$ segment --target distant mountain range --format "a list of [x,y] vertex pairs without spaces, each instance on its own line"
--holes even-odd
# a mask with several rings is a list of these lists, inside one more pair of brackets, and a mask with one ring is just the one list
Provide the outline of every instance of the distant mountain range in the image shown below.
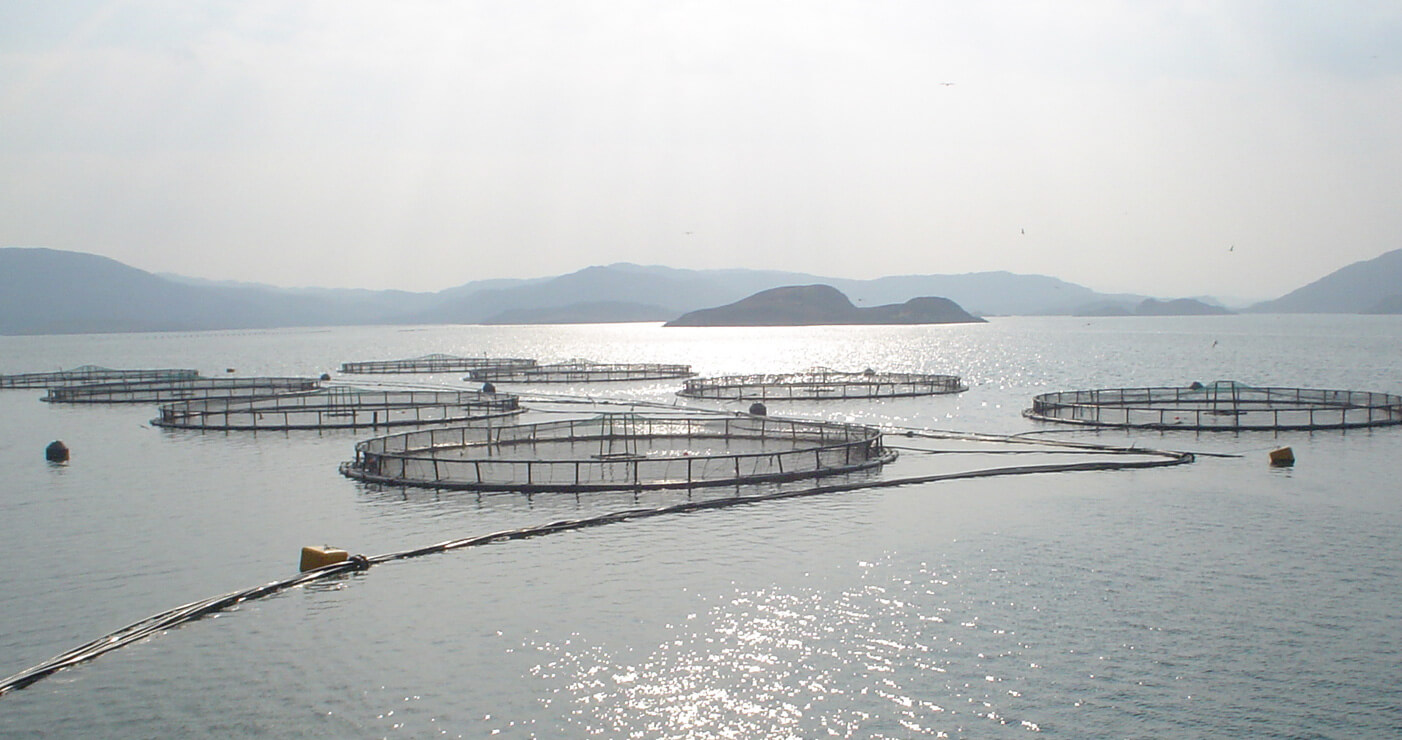
[[[1053,277],[996,272],[955,275],[913,275],[854,280],[787,272],[748,270],[686,270],[624,263],[593,267],[551,278],[475,281],[434,293],[320,288],[285,288],[152,274],[98,255],[39,248],[0,248],[0,334],[90,333],[380,324],[494,323],[562,323],[672,320],[689,311],[725,305],[770,288],[824,283],[848,295],[857,306],[895,305],[923,295],[947,298],[977,315],[1066,315],[1096,313],[1138,314],[1146,295],[1104,294]],[[1402,249],[1342,269],[1284,297],[1252,307],[1254,311],[1293,312],[1400,312],[1402,301]]]
[[1117,303],[1100,304],[1080,309],[1076,314],[1083,316],[1182,316],[1205,315],[1222,315],[1236,313],[1221,306],[1190,298],[1182,298],[1165,301],[1149,298],[1132,307]]

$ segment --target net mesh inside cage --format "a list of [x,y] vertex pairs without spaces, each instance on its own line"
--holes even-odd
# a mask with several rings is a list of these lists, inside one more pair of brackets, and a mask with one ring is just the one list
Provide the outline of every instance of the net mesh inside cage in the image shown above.
[[358,443],[354,460],[342,465],[342,473],[352,478],[381,483],[467,490],[562,491],[614,490],[622,488],[674,488],[811,478],[866,469],[891,461],[895,455],[884,447],[879,429],[849,424],[754,417],[684,417],[611,414],[594,418],[521,425],[479,425],[432,429],[383,436]]
[[691,398],[722,400],[803,400],[826,399],[863,399],[931,395],[961,392],[968,388],[957,375],[878,372],[869,369],[861,372],[847,372],[824,368],[815,368],[804,372],[779,374],[722,376],[687,380],[678,395]]
[[522,411],[518,397],[508,394],[469,391],[379,390],[337,387],[310,393],[251,398],[218,398],[184,401],[162,406],[158,417],[152,420],[153,425],[174,428],[213,430],[270,430],[368,428],[465,422],[516,414]]
[[189,399],[262,397],[290,393],[310,392],[319,389],[320,381],[311,378],[283,377],[207,378],[195,377],[125,382],[114,382],[50,388],[43,400],[56,403],[162,403]]
[[480,369],[514,369],[534,366],[537,362],[532,359],[514,358],[465,357],[443,354],[431,354],[414,358],[378,361],[347,362],[341,365],[340,372],[347,374],[389,374],[442,373],[447,372],[460,373]]
[[652,363],[603,363],[584,360],[574,360],[567,362],[547,364],[521,368],[481,368],[470,371],[466,379],[483,382],[558,383],[619,382],[624,381],[669,379],[689,377],[693,374],[689,365]]
[[180,378],[193,378],[199,375],[198,370],[188,369],[115,369],[94,365],[85,365],[68,370],[47,372],[0,375],[0,389],[31,388],[45,388],[94,383],[120,381],[131,382]]
[[1036,396],[1024,415],[1038,420],[1110,427],[1166,428],[1197,430],[1297,430],[1358,428],[1402,423],[1402,397],[1376,392],[1278,387],[1253,387],[1229,380],[1205,385],[1198,383],[1183,387],[1114,388],[1046,393]]

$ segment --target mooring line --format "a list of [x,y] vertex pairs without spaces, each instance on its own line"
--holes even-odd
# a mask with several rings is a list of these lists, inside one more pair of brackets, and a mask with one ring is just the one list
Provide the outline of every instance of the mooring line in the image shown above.
[[1192,463],[1193,453],[1141,449],[1134,452],[1161,459],[1118,462],[1104,461],[995,468],[883,480],[871,480],[826,485],[803,489],[689,502],[660,507],[623,510],[592,517],[562,520],[545,524],[446,541],[423,547],[368,557],[357,554],[347,560],[303,572],[292,577],[186,604],[140,620],[0,681],[0,697],[28,686],[52,674],[186,623],[254,599],[264,597],[311,582],[365,570],[377,564],[471,547],[660,516],[763,502],[874,488],[884,488],[1000,476],[1062,472],[1151,468]]

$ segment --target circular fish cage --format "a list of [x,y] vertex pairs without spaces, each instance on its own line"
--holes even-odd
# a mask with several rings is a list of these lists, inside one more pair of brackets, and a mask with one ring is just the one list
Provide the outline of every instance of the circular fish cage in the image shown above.
[[872,468],[894,460],[895,452],[885,449],[879,429],[848,424],[753,417],[657,417],[617,414],[588,419],[505,426],[467,426],[406,432],[357,443],[355,459],[340,466],[343,475],[368,482],[461,490],[528,492],[680,488],[813,478]]
[[871,370],[860,372],[846,372],[823,368],[816,368],[805,372],[782,374],[724,376],[687,380],[678,395],[690,398],[718,400],[773,400],[860,399],[889,398],[957,393],[968,389],[959,376],[950,375],[878,372]]
[[185,401],[161,406],[159,416],[150,423],[162,427],[205,430],[242,431],[368,428],[465,422],[516,415],[522,412],[518,397],[510,394],[484,393],[473,391],[378,390],[337,387],[312,393],[256,398],[219,398]]
[[396,374],[460,372],[466,372],[479,369],[513,369],[530,367],[536,365],[535,359],[512,358],[464,357],[444,354],[431,354],[420,357],[405,359],[378,361],[348,362],[341,365],[340,372],[346,374]]
[[1402,396],[1374,392],[1276,387],[1253,387],[1230,381],[1221,381],[1206,385],[1195,383],[1186,387],[1115,388],[1057,392],[1037,395],[1023,416],[1038,420],[1106,427],[1239,431],[1262,430],[1308,430],[1341,429],[1402,424]]
[[316,391],[320,386],[320,381],[312,378],[283,377],[207,378],[196,377],[128,382],[99,383],[49,389],[42,400],[55,403],[163,403],[194,399],[263,397]]
[[0,375],[0,389],[43,388],[116,381],[131,382],[180,378],[193,378],[199,375],[198,370],[188,369],[115,369],[94,365],[86,365],[68,370],[47,372]]
[[483,382],[566,383],[615,382],[683,378],[693,376],[690,365],[647,363],[603,363],[581,360],[520,368],[481,368],[470,371],[465,380]]

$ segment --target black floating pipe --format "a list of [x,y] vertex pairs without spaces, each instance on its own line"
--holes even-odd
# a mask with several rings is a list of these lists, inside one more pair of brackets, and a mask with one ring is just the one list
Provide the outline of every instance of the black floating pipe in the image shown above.
[[[766,494],[687,502],[663,507],[625,510],[582,519],[564,520],[536,526],[498,532],[370,557],[355,555],[346,560],[303,572],[293,577],[191,603],[144,619],[52,658],[40,664],[0,681],[0,697],[28,686],[58,671],[93,659],[108,652],[249,600],[263,597],[310,582],[367,569],[376,564],[464,548],[671,514],[722,508],[730,506],[872,488],[885,488],[953,480],[1015,475],[1079,471],[1133,469],[1172,466],[1194,462],[1193,453],[1140,449],[1133,452],[1163,459],[1120,462],[1111,461],[1039,465],[986,469],[955,473],[840,484]],[[1109,451],[1115,448],[1084,445],[1088,449]]]

